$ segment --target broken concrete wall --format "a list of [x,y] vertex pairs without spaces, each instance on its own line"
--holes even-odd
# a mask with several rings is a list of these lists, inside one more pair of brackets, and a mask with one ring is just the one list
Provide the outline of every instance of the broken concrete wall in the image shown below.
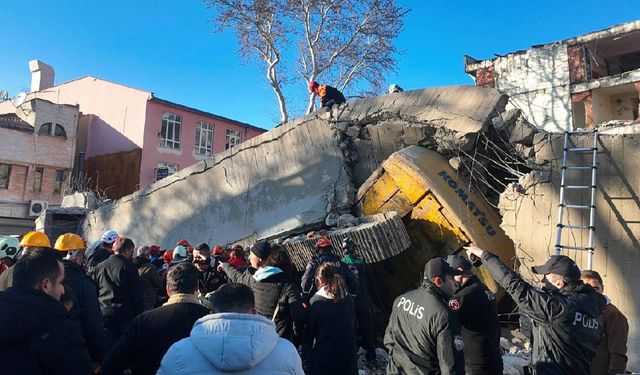
[[569,59],[566,45],[561,42],[529,49],[520,53],[515,53],[496,58],[494,62],[495,76],[495,87],[501,92],[509,95],[511,104],[517,108],[521,109],[528,121],[537,127],[550,132],[561,132],[572,129],[572,114],[571,109]]
[[151,185],[146,188],[90,213],[85,223],[85,232],[89,240],[97,239],[104,230],[115,229],[142,244],[157,243],[169,247],[182,238],[197,242],[228,243],[248,238],[265,238],[324,224],[334,226],[339,215],[351,211],[355,189],[392,153],[409,145],[423,145],[445,152],[460,148],[471,149],[478,134],[490,124],[492,118],[504,109],[506,98],[494,89],[471,86],[450,87],[411,91],[352,101],[329,112],[318,112],[289,123]]
[[323,222],[328,212],[347,213],[353,201],[354,191],[335,133],[327,124],[326,115],[318,113],[284,125],[194,165],[106,206],[90,212],[84,224],[84,233],[89,242],[98,239],[104,230],[113,229],[132,238],[139,244],[157,243],[164,247],[172,247],[180,239],[185,238],[193,242],[226,243],[249,237],[265,238],[300,227]]
[[491,118],[501,113],[506,105],[507,98],[494,89],[469,86],[453,86],[433,89],[406,91],[352,102],[348,105],[334,110],[331,125],[340,132],[341,146],[345,151],[346,158],[352,167],[354,182],[357,188],[393,153],[411,145],[418,145],[437,150],[445,154],[460,150],[469,151],[474,147],[478,133],[486,130],[491,123]]
[[[640,316],[640,256],[640,198],[637,191],[640,186],[640,133],[635,129],[635,134],[600,135],[599,146],[601,152],[598,156],[596,214],[593,268],[602,275],[605,286],[604,292],[629,319],[630,328],[629,343],[629,369],[640,369],[640,328],[637,323]],[[520,184],[513,184],[501,195],[500,206],[503,217],[502,226],[508,236],[513,239],[521,264],[520,273],[529,280],[537,280],[537,276],[531,273],[530,266],[543,263],[548,256],[555,253],[556,228],[558,213],[560,174],[562,159],[563,136],[537,135],[534,147],[536,161],[542,165],[542,171],[536,171],[521,179]],[[588,231],[564,229],[562,244],[569,245],[586,246],[588,242]],[[588,225],[589,210],[565,209],[565,223]],[[567,204],[589,204],[590,191],[567,190]],[[567,176],[569,184],[590,185],[590,171],[572,171]],[[574,250],[562,252],[575,259],[582,270],[587,266],[587,252]],[[577,147],[591,147],[593,140],[592,132],[571,137]],[[587,153],[572,160],[571,165],[591,165],[591,154]],[[614,129],[618,133],[625,133],[620,129]],[[630,126],[627,131],[634,131]]]

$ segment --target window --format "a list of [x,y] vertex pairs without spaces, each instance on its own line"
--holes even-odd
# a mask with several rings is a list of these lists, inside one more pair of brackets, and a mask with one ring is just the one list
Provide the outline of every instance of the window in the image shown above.
[[54,136],[67,137],[66,131],[65,130],[63,126],[59,124],[56,124],[55,127]]
[[42,168],[37,168],[35,169],[34,180],[34,186],[33,188],[34,192],[41,192],[43,173],[44,175],[44,169]]
[[156,181],[160,180],[178,171],[179,167],[177,164],[175,164],[160,162],[156,170]]
[[44,124],[39,127],[38,134],[41,135],[52,135],[52,128],[54,131],[53,135],[56,136],[63,137],[67,137],[66,131],[62,125],[56,123],[54,128],[52,123],[49,122]]
[[62,185],[65,178],[65,172],[62,170],[56,170],[55,184],[54,187],[54,193],[61,193],[62,191]]
[[225,149],[228,149],[239,144],[241,141],[241,133],[238,131],[227,129],[226,132],[226,138]]
[[38,133],[40,135],[50,135],[51,133],[51,131],[52,123],[46,123],[40,126]]
[[196,154],[209,156],[212,155],[213,126],[212,124],[203,122],[198,122],[196,129],[196,134],[194,150]]
[[11,165],[9,164],[0,164],[0,188],[3,189],[8,189],[9,185],[11,170]]
[[163,147],[175,149],[179,149],[180,147],[181,116],[167,112],[163,114],[161,130],[160,135],[160,146]]

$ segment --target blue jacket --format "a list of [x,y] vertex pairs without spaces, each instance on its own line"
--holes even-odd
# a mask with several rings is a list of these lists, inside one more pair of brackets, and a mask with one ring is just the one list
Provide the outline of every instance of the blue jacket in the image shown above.
[[208,315],[198,320],[193,327],[190,336],[172,345],[162,360],[158,375],[189,374],[218,374],[231,373],[239,375],[252,374],[298,374],[303,375],[301,360],[296,349],[288,340],[280,338],[275,330],[275,326],[269,319],[253,314],[226,313]]

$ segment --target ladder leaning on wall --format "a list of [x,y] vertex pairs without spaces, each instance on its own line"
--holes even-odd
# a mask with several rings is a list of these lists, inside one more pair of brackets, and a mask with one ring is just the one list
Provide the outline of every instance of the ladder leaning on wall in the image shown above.
[[[556,255],[560,255],[563,250],[572,250],[587,251],[587,269],[591,271],[594,251],[595,213],[595,202],[597,190],[596,180],[597,170],[598,138],[598,130],[593,130],[593,146],[583,148],[570,146],[570,136],[574,134],[585,134],[585,131],[569,131],[564,133],[564,140],[560,190],[559,195],[558,222],[556,228]],[[564,229],[588,231],[588,242],[587,246],[570,246],[562,244],[562,233]],[[565,224],[563,220],[564,209],[589,210],[589,225]],[[565,201],[565,194],[567,190],[578,190],[580,189],[590,189],[590,204],[567,204]],[[567,178],[567,171],[571,170],[582,171],[591,171],[591,185],[568,185]],[[583,153],[592,153],[591,166],[581,166],[569,165],[570,156]]]

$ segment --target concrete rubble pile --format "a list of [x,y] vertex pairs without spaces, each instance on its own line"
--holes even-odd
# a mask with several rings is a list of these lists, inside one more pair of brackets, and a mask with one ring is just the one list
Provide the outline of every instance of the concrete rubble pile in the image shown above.
[[[104,230],[112,229],[129,234],[140,243],[156,243],[169,248],[177,238],[197,238],[202,241],[225,244],[241,241],[289,236],[324,227],[336,227],[339,216],[353,213],[356,190],[392,153],[410,145],[418,145],[436,150],[460,161],[460,165],[473,164],[466,155],[480,153],[476,147],[480,134],[495,126],[495,121],[509,137],[516,137],[526,144],[530,139],[518,113],[505,111],[506,97],[493,89],[468,86],[457,86],[433,89],[418,90],[353,101],[327,112],[317,112],[295,120],[157,182],[137,192],[90,212],[84,223],[84,233],[91,240],[97,239]],[[481,161],[469,170],[481,175],[488,161]]]
[[[132,237],[136,243],[157,243],[168,249],[180,238],[217,244],[248,243],[265,238],[282,241],[292,238],[304,241],[304,234],[311,230],[333,230],[352,225],[361,211],[358,201],[364,183],[381,174],[382,165],[393,154],[412,145],[434,150],[445,157],[457,177],[499,210],[501,217],[500,229],[513,243],[520,273],[528,280],[538,281],[528,267],[542,263],[554,250],[563,135],[547,133],[531,126],[518,108],[508,108],[508,98],[491,87],[455,86],[441,88],[410,91],[351,101],[330,111],[319,111],[290,122],[157,182],[133,194],[90,211],[83,223],[84,236],[91,242],[109,228]],[[640,293],[634,287],[640,280],[638,225],[640,221],[640,201],[636,191],[640,181],[636,168],[640,152],[640,124],[617,122],[603,125],[600,132],[596,231],[594,264],[605,278],[605,291],[628,316],[635,316],[640,309]],[[589,148],[594,133],[586,131],[572,137],[572,145]],[[508,350],[506,364],[517,372],[523,350]],[[632,325],[629,342],[629,353],[638,353],[640,332]],[[564,236],[573,244],[584,243],[586,234],[574,232]],[[574,251],[571,255],[584,268],[585,255]],[[584,213],[570,213],[569,221],[585,220]],[[590,176],[568,175],[586,184]],[[585,199],[586,192],[575,194],[574,199]],[[590,165],[586,155],[580,162]],[[377,300],[382,307],[389,301]],[[304,263],[306,255],[297,260]]]

